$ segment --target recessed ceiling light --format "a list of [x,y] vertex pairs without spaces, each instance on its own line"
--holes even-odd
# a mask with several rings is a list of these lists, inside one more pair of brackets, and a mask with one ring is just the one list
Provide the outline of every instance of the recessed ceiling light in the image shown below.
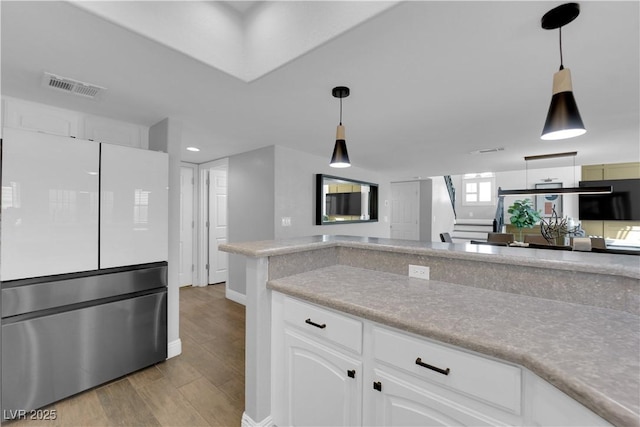
[[199,152],[200,150],[199,148],[195,147],[187,147],[186,149],[189,151],[195,152]]

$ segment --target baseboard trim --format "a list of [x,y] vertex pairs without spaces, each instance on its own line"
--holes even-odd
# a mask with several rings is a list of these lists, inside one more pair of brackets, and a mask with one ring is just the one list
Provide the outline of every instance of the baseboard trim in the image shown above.
[[179,337],[178,339],[168,343],[167,354],[167,359],[169,359],[177,356],[181,354],[182,350],[181,340]]
[[243,413],[241,423],[241,427],[270,427],[274,425],[271,416],[268,416],[259,422],[255,421],[244,412]]
[[236,291],[229,289],[227,285],[225,292],[225,294],[226,298],[243,305],[246,305],[246,295],[240,293]]

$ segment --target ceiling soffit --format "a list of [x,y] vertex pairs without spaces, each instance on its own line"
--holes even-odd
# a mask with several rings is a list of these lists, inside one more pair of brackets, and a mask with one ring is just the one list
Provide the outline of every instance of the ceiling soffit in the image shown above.
[[247,2],[251,4],[241,8],[231,2],[216,1],[202,2],[161,1],[153,2],[82,2],[71,4],[129,30],[180,52],[243,81],[250,82],[288,63],[399,3],[398,1],[348,2],[295,1],[273,1]]

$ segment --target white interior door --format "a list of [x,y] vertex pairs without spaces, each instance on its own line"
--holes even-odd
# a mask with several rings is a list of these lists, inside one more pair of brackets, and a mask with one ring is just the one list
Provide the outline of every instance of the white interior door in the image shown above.
[[181,167],[180,215],[180,265],[179,280],[180,286],[193,285],[194,264],[193,259],[193,242],[194,226],[195,226],[193,205],[194,195],[194,169],[189,167]]
[[219,245],[227,242],[227,171],[226,167],[210,168],[209,177],[209,284],[226,282],[228,274],[228,257],[226,253],[218,250]]
[[412,182],[392,183],[391,188],[391,238],[413,240],[419,240],[419,227],[418,223],[419,213],[419,184],[416,180]]

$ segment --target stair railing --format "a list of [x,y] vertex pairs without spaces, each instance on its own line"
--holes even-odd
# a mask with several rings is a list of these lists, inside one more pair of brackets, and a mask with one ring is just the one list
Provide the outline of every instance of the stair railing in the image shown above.
[[447,188],[451,202],[454,215],[454,218],[458,218],[457,217],[455,206],[455,201],[456,197],[455,190],[452,179],[450,175],[445,175],[444,178]]
[[498,201],[496,211],[493,222],[493,232],[501,232],[504,225],[504,196],[498,196]]

